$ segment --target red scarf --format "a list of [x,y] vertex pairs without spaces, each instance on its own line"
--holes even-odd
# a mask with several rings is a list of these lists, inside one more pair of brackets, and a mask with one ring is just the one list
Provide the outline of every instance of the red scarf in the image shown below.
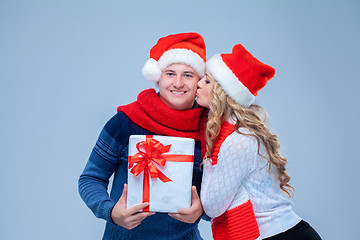
[[232,134],[235,130],[235,125],[228,122],[224,122],[221,127],[220,132],[218,136],[214,145],[214,147],[211,159],[212,159],[212,165],[216,165],[217,163],[218,155],[222,144],[228,136]]
[[206,109],[202,115],[200,119],[200,134],[201,152],[201,159],[205,159],[204,158],[206,151],[206,138],[205,133],[206,135],[206,125],[208,118],[208,109]]
[[[216,165],[217,163],[218,155],[222,144],[227,137],[235,131],[235,125],[232,124],[228,122],[226,122],[222,124],[219,134],[215,141],[214,146],[213,152],[211,157],[212,161],[211,160],[212,165]],[[205,137],[206,127],[206,118],[202,116],[200,124],[201,130],[200,128],[201,137],[200,142],[201,140],[201,158],[203,159],[205,155],[206,151],[206,141]],[[206,115],[209,113],[205,112],[206,113],[202,115]]]
[[154,89],[148,89],[141,92],[138,96],[136,101],[127,105],[120,106],[116,109],[126,114],[135,124],[156,134],[163,135],[192,138],[197,141],[200,139],[200,133],[199,128],[200,117],[205,109],[201,107],[183,111],[176,110],[169,107],[161,100]]

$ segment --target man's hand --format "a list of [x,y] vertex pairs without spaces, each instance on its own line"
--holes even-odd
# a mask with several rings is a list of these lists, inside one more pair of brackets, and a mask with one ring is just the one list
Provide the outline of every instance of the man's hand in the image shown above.
[[187,223],[194,223],[203,213],[203,208],[195,186],[192,186],[191,191],[191,206],[188,208],[184,209],[180,209],[179,208],[178,213],[169,213],[168,215],[180,221]]
[[124,184],[124,188],[121,197],[112,210],[111,215],[111,217],[114,223],[123,227],[129,230],[139,225],[143,219],[156,213],[153,212],[138,212],[142,209],[148,206],[150,204],[148,203],[143,203],[127,209],[126,203],[127,197],[127,184]]

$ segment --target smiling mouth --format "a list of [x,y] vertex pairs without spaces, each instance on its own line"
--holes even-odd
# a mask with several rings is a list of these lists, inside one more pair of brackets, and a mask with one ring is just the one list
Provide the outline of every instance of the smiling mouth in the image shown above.
[[176,95],[182,95],[186,93],[188,91],[180,91],[170,90],[170,92]]

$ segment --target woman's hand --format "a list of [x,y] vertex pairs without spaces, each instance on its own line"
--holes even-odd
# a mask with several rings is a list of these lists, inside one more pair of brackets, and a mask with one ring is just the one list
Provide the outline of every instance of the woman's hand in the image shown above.
[[128,190],[127,184],[124,184],[124,188],[121,196],[119,200],[114,207],[111,212],[111,217],[114,223],[123,227],[129,230],[139,225],[143,219],[156,213],[153,212],[138,212],[142,209],[148,206],[150,204],[148,203],[143,203],[127,209],[126,205],[127,195],[127,188]]
[[188,208],[184,209],[180,209],[179,208],[178,213],[169,213],[168,215],[180,221],[187,223],[194,223],[203,213],[203,208],[199,197],[195,186],[192,186],[191,191],[191,206]]

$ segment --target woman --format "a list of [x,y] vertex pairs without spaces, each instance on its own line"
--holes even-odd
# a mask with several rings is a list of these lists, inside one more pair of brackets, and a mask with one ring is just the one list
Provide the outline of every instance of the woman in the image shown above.
[[271,134],[261,117],[261,107],[252,104],[258,91],[275,75],[275,69],[261,62],[252,56],[242,45],[238,44],[233,49],[232,53],[213,56],[207,63],[207,74],[198,84],[197,99],[198,104],[209,109],[205,135],[206,145],[206,151],[203,163],[204,168],[201,193],[201,200],[205,213],[212,218],[212,227],[214,239],[304,239],[308,240],[321,238],[312,227],[293,212],[291,198],[294,189],[289,185],[290,178],[286,171],[287,159],[281,156],[279,150],[280,146],[276,135]]
[[[195,99],[198,80],[205,74],[205,44],[202,36],[196,33],[181,33],[162,37],[150,51],[150,58],[146,63],[142,71],[146,78],[155,82],[159,88],[159,94],[153,88],[142,91],[138,96],[136,101],[130,104],[118,107],[118,113],[110,119],[102,130],[85,168],[79,179],[79,192],[83,200],[96,216],[107,221],[103,239],[196,239],[202,239],[198,229],[199,218],[203,211],[197,191],[200,191],[202,173],[199,166],[201,162],[200,151],[200,142],[199,119],[203,112],[203,108],[198,108]],[[144,208],[150,203],[143,203],[131,208],[126,208],[128,163],[128,153],[129,135],[166,135],[192,138],[196,140],[194,160],[192,199],[190,208],[180,210],[176,213],[169,214],[164,213],[138,212]],[[110,177],[114,174],[110,197],[107,191]]]

